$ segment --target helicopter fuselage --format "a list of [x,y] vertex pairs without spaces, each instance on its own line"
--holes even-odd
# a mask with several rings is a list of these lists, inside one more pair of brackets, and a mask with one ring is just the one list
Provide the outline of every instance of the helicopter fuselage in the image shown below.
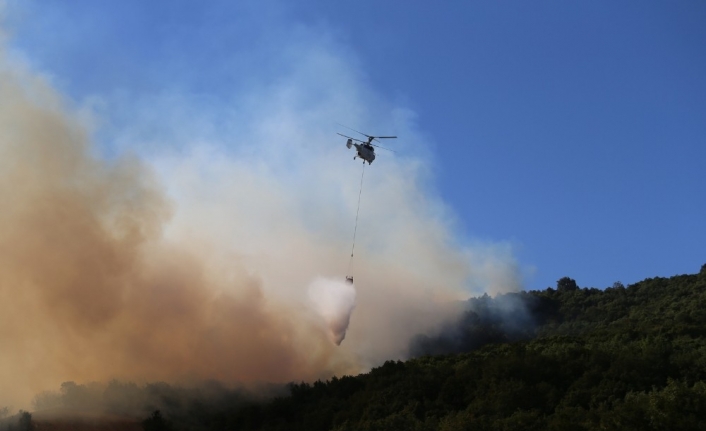
[[357,152],[357,157],[359,157],[370,164],[374,161],[375,157],[374,148],[367,144],[353,144],[356,148]]
[[367,143],[356,144],[349,138],[346,145],[349,149],[350,147],[355,146],[358,155],[353,158],[355,159],[359,157],[370,164],[374,161],[375,157],[374,147]]

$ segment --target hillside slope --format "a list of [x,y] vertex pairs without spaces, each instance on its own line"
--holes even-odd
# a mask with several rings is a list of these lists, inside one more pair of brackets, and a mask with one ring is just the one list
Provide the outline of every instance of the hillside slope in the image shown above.
[[[404,362],[389,362],[365,375],[337,378],[324,382],[290,385],[291,396],[278,398],[267,404],[217,412],[200,418],[177,414],[178,422],[191,427],[276,430],[463,430],[543,430],[562,429],[593,430],[706,429],[706,269],[705,265],[699,274],[647,279],[627,287],[618,284],[605,290],[579,288],[569,279],[561,279],[557,288],[511,295],[513,308],[504,304],[508,297],[472,299],[471,311],[452,329],[453,337],[444,334],[426,340],[428,345],[446,344],[457,350],[467,344],[448,341],[456,339],[477,340],[488,341],[484,347],[468,352],[422,357]],[[519,306],[524,307],[522,319],[509,321],[493,309],[509,310],[509,314],[518,315]]]
[[[470,299],[466,314],[434,336],[419,336],[409,348],[416,358],[403,362],[388,362],[366,374],[289,385],[287,394],[265,400],[254,400],[242,392],[214,386],[208,390],[190,392],[159,383],[140,388],[133,384],[110,383],[103,396],[106,400],[127,394],[133,404],[146,399],[153,410],[160,408],[166,420],[142,422],[146,429],[205,430],[468,430],[706,430],[706,264],[698,274],[648,279],[626,287],[619,283],[607,289],[579,288],[573,280],[563,277],[552,289]],[[89,388],[68,382],[62,386],[64,399],[53,400],[67,406],[79,398],[101,401],[95,396],[87,396]],[[106,408],[106,414],[118,414],[119,410]],[[70,399],[68,393],[83,394]]]

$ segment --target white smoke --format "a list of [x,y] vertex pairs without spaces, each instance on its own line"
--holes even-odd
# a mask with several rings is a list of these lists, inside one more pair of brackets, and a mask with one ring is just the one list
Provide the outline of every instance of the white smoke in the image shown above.
[[342,280],[318,277],[310,285],[308,291],[309,298],[314,307],[315,311],[322,317],[328,329],[330,337],[336,345],[340,345],[344,339],[349,325],[352,312],[355,306],[356,291],[353,284]]

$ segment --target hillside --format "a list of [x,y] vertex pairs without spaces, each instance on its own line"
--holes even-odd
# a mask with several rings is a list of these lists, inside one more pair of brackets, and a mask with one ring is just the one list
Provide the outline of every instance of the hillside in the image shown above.
[[315,382],[289,385],[289,393],[266,401],[250,401],[245,397],[223,390],[208,399],[198,396],[178,396],[163,386],[158,394],[164,402],[158,404],[168,421],[153,417],[144,423],[145,429],[336,430],[598,430],[706,429],[706,264],[698,274],[648,279],[626,287],[619,283],[607,289],[579,288],[573,280],[564,277],[556,284],[558,288],[471,299],[463,317],[433,337],[417,337],[409,348],[419,357],[403,362],[388,362],[366,374]]
[[[290,385],[291,395],[271,402],[202,416],[175,415],[177,422],[212,428],[283,430],[452,430],[613,429],[617,430],[702,429],[706,426],[706,301],[706,264],[699,274],[650,279],[625,287],[618,283],[604,290],[580,288],[570,279],[559,280],[558,288],[471,300],[470,309],[455,328],[447,328],[450,333],[426,341],[427,346],[447,344],[451,349],[478,348],[468,352],[422,357],[404,362],[388,362],[367,374],[321,382]],[[488,344],[479,348],[473,345],[479,339]]]

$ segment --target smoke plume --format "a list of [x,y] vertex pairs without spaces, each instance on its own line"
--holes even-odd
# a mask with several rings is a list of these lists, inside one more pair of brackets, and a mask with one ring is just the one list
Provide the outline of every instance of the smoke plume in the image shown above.
[[[453,218],[425,184],[429,173],[423,160],[381,155],[365,173],[355,266],[356,287],[340,282],[347,263],[361,171],[348,150],[325,125],[330,115],[352,116],[353,125],[367,122],[360,107],[373,106],[372,98],[346,64],[321,48],[296,54],[297,66],[280,83],[243,98],[243,105],[224,114],[238,132],[216,138],[198,132],[209,113],[188,111],[189,99],[175,96],[157,101],[134,100],[132,124],[115,137],[117,156],[105,157],[92,137],[92,124],[41,75],[15,64],[0,52],[0,405],[27,406],[35,393],[58,388],[62,382],[153,381],[188,382],[213,379],[226,383],[285,382],[361,372],[388,359],[404,359],[411,337],[433,330],[459,312],[449,304],[488,287],[474,280],[498,279],[497,273],[515,273],[515,262],[493,246],[472,249],[461,245],[452,233]],[[406,110],[396,110],[390,121],[411,144],[419,140]],[[178,148],[166,142],[174,136],[160,130],[189,128]],[[169,127],[145,123],[143,112],[160,112]],[[139,149],[158,148],[150,153]]]

